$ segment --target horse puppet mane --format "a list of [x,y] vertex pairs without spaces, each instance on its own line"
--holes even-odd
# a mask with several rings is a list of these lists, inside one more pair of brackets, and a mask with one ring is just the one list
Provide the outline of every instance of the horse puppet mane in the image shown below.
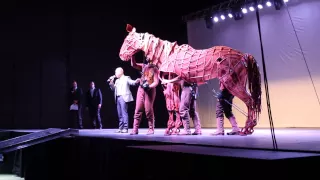
[[142,45],[141,49],[145,52],[145,56],[149,59],[150,59],[153,64],[154,64],[159,68],[160,65],[167,60],[177,44],[176,42],[172,42],[165,40],[159,39],[161,38],[156,37],[152,34],[146,33],[141,33],[142,37]]

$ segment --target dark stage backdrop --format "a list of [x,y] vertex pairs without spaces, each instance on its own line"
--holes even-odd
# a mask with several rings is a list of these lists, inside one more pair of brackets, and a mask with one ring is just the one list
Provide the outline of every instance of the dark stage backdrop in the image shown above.
[[[94,80],[97,88],[101,88],[103,96],[102,116],[104,128],[117,128],[117,115],[112,93],[106,83],[107,78],[114,74],[115,68],[120,66],[124,68],[125,74],[130,76],[134,79],[139,77],[139,72],[131,68],[129,62],[122,62],[118,56],[121,45],[127,33],[125,29],[126,23],[132,23],[139,32],[150,32],[161,38],[180,43],[187,43],[187,38],[185,26],[181,21],[180,14],[171,15],[167,14],[168,18],[161,16],[155,17],[152,8],[144,8],[131,2],[116,2],[96,1],[79,1],[50,1],[17,2],[2,9],[0,18],[1,22],[1,54],[0,79],[1,83],[0,94],[1,103],[0,112],[0,128],[33,129],[55,127],[67,127],[68,108],[67,99],[67,94],[73,79],[77,80],[79,86],[86,92],[89,86],[89,81]],[[155,105],[156,127],[166,127],[167,115],[161,86],[158,86],[157,97]],[[131,103],[129,108],[131,128],[134,108],[134,103]],[[89,127],[90,123],[85,111],[85,126]],[[133,86],[132,91],[135,97],[137,88]],[[145,120],[140,126],[147,127]]]

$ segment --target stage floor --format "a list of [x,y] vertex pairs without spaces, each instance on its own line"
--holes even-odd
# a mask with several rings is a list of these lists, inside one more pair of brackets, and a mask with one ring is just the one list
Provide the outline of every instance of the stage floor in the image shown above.
[[[79,136],[90,137],[112,138],[115,139],[124,139],[146,141],[154,141],[170,143],[174,143],[196,145],[216,146],[227,147],[255,148],[269,149],[273,149],[271,134],[270,129],[256,129],[253,135],[247,136],[212,136],[208,135],[215,130],[213,129],[202,129],[203,135],[197,136],[177,136],[179,135],[165,136],[163,135],[165,129],[156,129],[154,135],[145,135],[148,129],[139,129],[139,135],[119,134],[115,133],[116,129],[105,129],[101,130],[79,130]],[[278,146],[278,149],[289,150],[307,151],[311,151],[320,152],[320,129],[307,129],[289,128],[287,129],[275,129],[275,134]],[[227,129],[228,132],[231,129]]]
[[[128,133],[124,134],[115,133],[116,129],[105,129],[99,130],[86,129],[82,130],[79,130],[79,137],[92,137],[105,138],[129,140],[148,141],[152,141],[170,143],[177,144],[200,145],[222,147],[246,148],[269,149],[273,149],[271,134],[270,129],[255,129],[254,135],[244,136],[211,136],[208,134],[213,133],[215,129],[202,129],[203,135],[197,136],[180,136],[176,135],[168,136],[164,136],[164,129],[156,129],[154,135],[145,135],[148,129],[139,129],[139,135],[129,135],[131,128]],[[275,134],[279,150],[308,151],[320,152],[320,129],[292,128],[286,128],[282,129],[275,129]],[[40,130],[12,130],[18,132],[35,132]],[[226,129],[227,133],[231,129]]]

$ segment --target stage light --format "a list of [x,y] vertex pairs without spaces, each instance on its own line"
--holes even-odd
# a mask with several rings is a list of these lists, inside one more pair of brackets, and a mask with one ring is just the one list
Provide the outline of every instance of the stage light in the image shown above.
[[251,11],[254,11],[255,10],[254,7],[250,6],[252,7],[249,7],[250,12]]
[[214,17],[214,22],[218,22],[220,20],[216,17]]
[[242,11],[242,13],[246,14],[247,13],[247,9],[245,8],[243,8]]
[[223,20],[225,20],[225,16],[223,15],[222,15],[219,17]]
[[257,7],[260,9],[263,9],[263,7],[260,3]]
[[269,7],[272,5],[270,1],[266,2],[266,5]]
[[229,18],[233,18],[233,16],[230,12],[228,15]]
[[286,3],[290,0],[283,0],[284,2],[285,3]]

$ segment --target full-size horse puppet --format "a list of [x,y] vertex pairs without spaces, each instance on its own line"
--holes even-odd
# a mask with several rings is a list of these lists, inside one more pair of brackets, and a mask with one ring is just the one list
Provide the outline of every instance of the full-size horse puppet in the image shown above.
[[191,83],[203,84],[212,79],[219,78],[220,82],[235,96],[242,100],[246,104],[248,112],[245,127],[241,129],[241,135],[253,134],[253,129],[257,124],[258,119],[261,112],[261,77],[258,64],[253,56],[239,51],[226,46],[215,46],[207,49],[197,50],[186,44],[179,45],[175,42],[171,42],[164,40],[162,40],[149,33],[137,33],[135,28],[128,24],[126,28],[128,34],[123,43],[119,55],[121,60],[125,61],[129,61],[134,54],[142,50],[150,61],[159,68],[160,73],[167,73],[174,74],[177,76],[171,80],[161,79],[164,83],[170,83],[182,80]]

